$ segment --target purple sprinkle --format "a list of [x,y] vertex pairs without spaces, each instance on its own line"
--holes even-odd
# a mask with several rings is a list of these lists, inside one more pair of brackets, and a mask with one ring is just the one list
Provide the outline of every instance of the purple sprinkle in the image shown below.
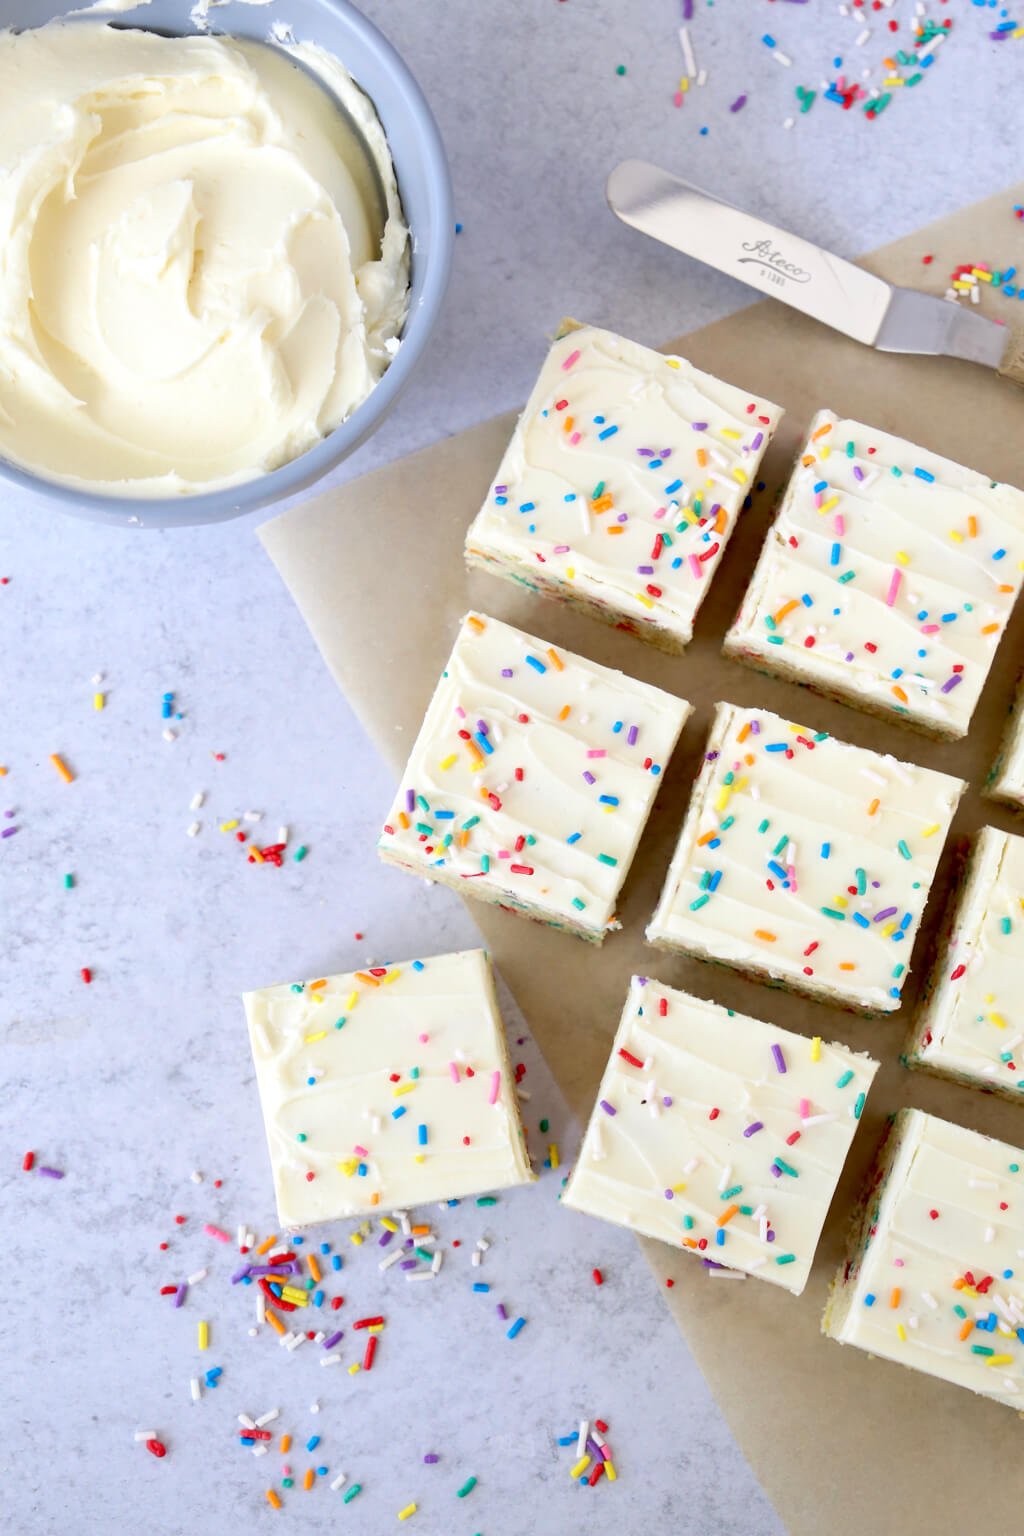
[[639,728],[635,725],[631,725],[627,734],[627,745],[634,746],[638,740]]
[[645,976],[639,976],[636,978],[639,985],[644,986],[648,985],[648,978]]
[[622,524],[626,523],[628,520],[628,514],[624,513],[618,515],[616,519],[617,523]]
[[411,1249],[415,1244],[415,1240],[411,1237],[409,1237],[404,1240],[403,1246],[407,1249]]
[[709,424],[706,422],[694,422],[691,424],[694,431],[702,432],[707,430]]
[[585,770],[582,775],[584,779],[588,784],[593,785],[596,781],[595,777],[589,770]]
[[705,1257],[702,1261],[706,1269],[724,1269],[726,1266]]
[[659,457],[664,460],[671,457],[673,451],[671,448],[667,448],[660,451]]
[[764,1128],[763,1122],[755,1121],[744,1129],[743,1134],[744,1138],[749,1138]]
[[647,448],[639,448],[637,451],[638,455],[648,458],[654,457],[654,450]]
[[378,1239],[379,1246],[386,1246],[392,1239],[395,1233],[385,1230]]
[[898,908],[894,906],[890,906],[879,911],[874,917],[873,922],[880,922],[897,914]]
[[596,1460],[603,1460],[602,1454],[600,1448],[592,1438],[588,1437],[586,1441],[586,1448],[591,1455]]
[[230,1281],[231,1285],[236,1285],[242,1282],[246,1277],[250,1275],[251,1270],[251,1266],[245,1265],[233,1274]]
[[773,1228],[769,1228],[767,1235],[767,1242],[775,1242],[775,1233]]
[[508,489],[507,485],[495,485],[494,490],[495,494],[506,494]]
[[14,835],[18,830],[18,828],[13,826],[4,829],[0,833],[0,837],[7,838]]
[[637,574],[646,575],[654,575],[654,567],[651,565],[642,565],[636,568]]
[[187,1282],[182,1282],[176,1291],[173,1305],[175,1309],[179,1309],[183,1304],[187,1290]]
[[599,1101],[601,1107],[608,1115],[613,1116],[617,1113],[616,1109],[606,1100],[603,1099]]
[[507,1320],[508,1314],[504,1304],[499,1302],[496,1306],[496,1311],[499,1317],[502,1321]]
[[752,450],[757,450],[761,445],[764,439],[764,433],[758,430],[750,445]]
[[669,1095],[665,1095],[662,1100],[663,1106],[667,1108],[672,1106],[673,1102],[673,1098]]
[[786,1063],[781,1048],[777,1043],[773,1043],[771,1047],[771,1051],[777,1070],[781,1074],[785,1074],[787,1070]]
[[324,1340],[322,1346],[326,1350],[331,1350],[344,1336],[343,1331],[338,1330]]
[[406,792],[406,810],[410,813],[414,812],[416,805],[416,798],[414,788],[409,788]]
[[64,1178],[64,1172],[48,1166],[40,1166],[37,1171],[41,1175],[59,1180]]
[[488,728],[487,723],[480,718],[476,723],[479,732],[484,735],[488,735]]
[[425,1464],[433,1465],[439,1463],[439,1456],[433,1453],[427,1453],[423,1459]]
[[713,750],[705,754],[705,762],[713,762],[717,760],[720,754],[717,750]]
[[742,93],[730,107],[730,112],[735,113],[741,110],[747,101],[747,95]]
[[682,0],[682,17],[684,21],[690,21],[693,17],[694,0]]
[[4,819],[13,819],[16,813],[14,809],[7,809],[4,813]]
[[954,674],[942,685],[940,690],[943,694],[947,694],[962,681],[962,674]]
[[752,735],[759,735],[761,731],[761,726],[759,720],[755,720],[750,722],[750,730]]
[[503,668],[500,675],[504,678],[511,678],[513,675],[513,670],[510,668]]
[[669,1188],[664,1189],[664,1197],[668,1200],[674,1199],[674,1192]]
[[770,1166],[770,1172],[774,1178],[782,1178],[781,1169],[773,1162]]
[[415,1269],[417,1266],[417,1260],[413,1259],[409,1259],[401,1261],[399,1267],[403,1270]]
[[853,474],[858,481],[864,481],[865,476],[863,471],[859,465],[854,465],[853,470]]

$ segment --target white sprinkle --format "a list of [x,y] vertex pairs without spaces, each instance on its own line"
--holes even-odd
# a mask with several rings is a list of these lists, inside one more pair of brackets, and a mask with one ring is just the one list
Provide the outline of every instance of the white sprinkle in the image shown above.
[[796,120],[790,117],[783,120],[783,128],[788,130],[793,128]]
[[347,1473],[341,1472],[332,1480],[329,1486],[332,1491],[336,1491],[340,1489],[347,1480]]
[[244,1413],[238,1413],[237,1418],[239,1423],[248,1429],[252,1429],[257,1427],[256,1423],[251,1417]]
[[994,1240],[995,1234],[995,1230],[994,1226],[990,1225],[985,1228],[984,1235],[984,1243],[990,1243]]
[[199,1402],[201,1398],[201,1386],[198,1378],[194,1377],[190,1379],[190,1394],[192,1402]]
[[485,1238],[477,1239],[476,1248],[482,1252],[486,1252],[491,1245],[489,1240]]
[[335,1352],[321,1357],[319,1363],[321,1367],[328,1367],[337,1365],[341,1363],[342,1357],[341,1352]]
[[749,1261],[747,1267],[751,1270],[757,1269],[761,1267],[767,1262],[767,1258],[764,1256],[756,1256]]
[[737,1280],[745,1280],[747,1277],[743,1272],[725,1268],[710,1268],[706,1272],[710,1278]]
[[310,1405],[309,1411],[314,1414],[319,1413],[320,1409],[320,1404],[318,1400],[314,1400]]
[[105,681],[105,674],[101,672],[97,672],[93,676],[91,680],[94,687],[100,686]]
[[921,1298],[930,1309],[937,1310],[938,1304],[933,1295],[929,1292],[921,1292]]
[[929,56],[945,39],[945,34],[941,32],[936,34],[923,45],[915,49],[918,62]]
[[188,825],[187,834],[190,838],[196,837],[201,829],[201,822],[197,820]]
[[195,793],[190,801],[189,808],[195,810],[201,809],[205,802],[205,792],[200,790]]
[[187,1277],[187,1284],[190,1286],[197,1284],[208,1276],[208,1269],[203,1268]]
[[168,742],[174,742],[177,738],[177,733],[172,728],[168,727],[163,730],[162,735],[163,739]]
[[517,1087],[516,1091],[519,1099],[528,1102],[531,1098],[531,1092],[520,1087]]
[[683,1167],[683,1174],[688,1176],[694,1172],[700,1165],[700,1159],[696,1157],[692,1157]]
[[1016,1393],[1019,1389],[1017,1384],[1011,1378],[1003,1377],[1003,1386],[1005,1390],[1012,1393]]
[[379,1262],[379,1268],[382,1272],[387,1269],[397,1262],[402,1256],[402,1248],[397,1248]]
[[256,1305],[257,1325],[262,1325],[266,1320],[266,1303],[264,1293],[258,1292],[256,1299]]
[[252,810],[246,810],[243,814],[242,820],[251,823],[259,823],[263,818],[264,813]]
[[581,1420],[579,1424],[577,1447],[577,1458],[581,1457],[585,1454],[586,1448],[586,1441],[588,1437],[589,1429],[589,1421],[585,1420]]
[[[681,26],[678,33],[680,45],[683,55],[687,75],[692,78],[697,75],[697,70],[695,56],[691,39],[687,28]],[[582,1449],[579,1454],[583,1454]]]
[[254,1457],[258,1457],[266,1454],[269,1448],[265,1442],[259,1442],[250,1449]]
[[236,1239],[237,1245],[240,1250],[246,1246],[246,1228],[244,1224],[238,1224],[236,1231]]
[[791,67],[793,61],[790,57],[780,50],[774,50],[773,56],[777,62],[786,67]]
[[203,1173],[195,1169],[190,1176],[191,1181],[196,1184],[202,1183],[204,1177]]
[[412,1281],[433,1280],[435,1276],[434,1272],[431,1268],[430,1270],[416,1272],[414,1273],[410,1272],[406,1274],[406,1281]]
[[257,1428],[263,1428],[267,1424],[276,1420],[280,1414],[279,1408],[273,1408],[256,1419],[255,1424]]
[[441,1250],[437,1250],[434,1254],[431,1263],[431,1272],[435,1275],[440,1271],[443,1259],[443,1254]]
[[294,1334],[289,1338],[286,1346],[289,1351],[293,1352],[307,1342],[306,1335],[303,1333]]
[[473,1267],[477,1267],[481,1264],[482,1258],[482,1254],[478,1251],[474,1251],[471,1258],[471,1263]]
[[697,87],[703,87],[707,80],[708,76],[706,68],[701,68],[698,72],[696,80]]
[[862,766],[859,771],[861,775],[873,783],[880,786],[885,786],[887,782],[884,776],[872,770]]
[[998,1188],[998,1183],[994,1180],[983,1180],[970,1178],[967,1185],[971,1188],[978,1188],[993,1189]]
[[871,30],[866,28],[860,32],[855,40],[855,46],[862,47],[871,38]]
[[732,1165],[726,1164],[723,1168],[721,1176],[718,1185],[718,1192],[720,1193],[732,1183]]
[[289,835],[289,828],[287,825],[279,827],[277,835],[277,841],[280,843],[287,843]]
[[134,1440],[137,1442],[143,1442],[157,1437],[157,1430],[138,1430],[134,1432]]

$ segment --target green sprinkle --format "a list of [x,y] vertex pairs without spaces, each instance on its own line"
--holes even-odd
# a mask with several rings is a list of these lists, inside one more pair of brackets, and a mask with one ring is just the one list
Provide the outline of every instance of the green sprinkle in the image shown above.
[[762,834],[768,830],[770,823],[769,819],[765,817],[758,826],[758,832]]
[[743,1185],[734,1185],[722,1193],[720,1198],[724,1200],[729,1200],[742,1191]]
[[793,1177],[799,1177],[798,1171],[777,1156],[774,1158],[774,1165],[780,1169],[784,1173]]
[[694,1217],[688,1214],[683,1217],[683,1225],[686,1230],[692,1230],[694,1226]]
[[840,1075],[836,1082],[836,1087],[839,1089],[845,1088],[853,1078],[854,1074],[852,1070],[848,1069]]
[[581,911],[585,909],[585,902],[577,896],[572,899],[572,905],[576,908]]
[[985,1345],[972,1345],[971,1352],[977,1355],[984,1356],[992,1356],[995,1352],[993,1348]]
[[[1008,916],[1001,919],[1001,929],[1004,934],[1010,934],[1012,927],[1011,920]],[[66,881],[71,877],[65,877]]]
[[846,920],[843,912],[827,908],[821,908],[822,914],[832,919],[842,921]]
[[621,64],[616,67],[616,73],[619,77],[626,75],[626,66]]
[[477,1481],[476,1477],[470,1477],[457,1492],[457,1497],[461,1499],[468,1495],[476,1485]]
[[489,870],[490,866],[490,856],[486,853],[481,855],[480,864],[481,868],[481,872],[486,874]]
[[496,1197],[490,1196],[477,1197],[475,1204],[479,1207],[489,1207],[494,1206],[498,1203]]
[[1019,1171],[1020,1165],[1016,1163],[1011,1163],[1009,1166],[1009,1171],[1015,1174]]
[[953,1312],[966,1321],[967,1315],[966,1310],[961,1305],[957,1304],[953,1306]]
[[480,818],[477,814],[471,817],[462,825],[461,830],[466,831],[472,830],[479,822]]
[[431,1263],[434,1256],[430,1251],[419,1247],[415,1247],[414,1252],[423,1262]]
[[63,878],[63,884],[65,889],[72,889],[74,886],[74,875],[71,873],[66,873]]
[[781,837],[772,850],[773,856],[778,857],[785,849],[789,841],[788,834]]
[[614,857],[605,853],[598,853],[597,858],[598,862],[614,867],[618,862],[617,858]]
[[856,868],[855,875],[857,886],[857,895],[863,895],[866,891],[866,874],[865,870],[861,868]]
[[865,1101],[865,1093],[859,1093],[854,1106],[854,1116],[855,1120],[860,1120]]
[[547,1133],[549,1129],[549,1120],[546,1117],[539,1122],[539,1130],[543,1133]]
[[304,860],[308,852],[308,847],[305,845],[301,845],[296,851],[294,855],[294,860],[297,862]]
[[735,820],[735,816],[731,814],[720,823],[719,830],[721,832],[727,831],[733,824]]
[[700,896],[690,903],[690,910],[694,911],[698,910],[710,901],[710,896],[707,892]]
[[783,1265],[795,1262],[796,1255],[792,1254],[777,1255],[775,1262],[779,1265]]
[[846,584],[855,579],[856,572],[852,571],[848,571],[839,576],[838,581],[841,584]]
[[343,1503],[347,1504],[353,1500],[362,1490],[360,1484],[354,1484],[343,1496]]
[[303,1143],[307,1141],[307,1133],[297,1133],[296,1138],[298,1142]]
[[913,857],[905,840],[900,839],[897,845],[898,850],[903,858],[909,861]]
[[415,830],[426,837],[432,835],[433,829],[430,824],[423,822],[419,822],[415,824]]
[[335,1021],[335,1028],[340,1030],[344,1026],[347,1021],[346,1016],[343,1016]]
[[785,638],[780,635],[767,635],[767,642],[779,646],[785,644]]
[[426,797],[421,794],[417,794],[416,799],[416,803],[419,804],[424,812],[429,813],[430,811],[430,805]]
[[410,1069],[410,1075],[413,1080],[418,1079],[420,1075],[420,1070],[418,1066],[415,1066]]

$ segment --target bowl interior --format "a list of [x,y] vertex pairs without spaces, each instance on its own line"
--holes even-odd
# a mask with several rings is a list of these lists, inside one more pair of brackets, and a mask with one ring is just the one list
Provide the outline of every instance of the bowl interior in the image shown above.
[[[283,499],[308,487],[365,441],[392,406],[423,351],[443,299],[451,263],[453,212],[450,179],[441,136],[419,86],[391,44],[348,0],[271,0],[267,5],[228,0],[209,13],[210,33],[272,42],[271,27],[285,25],[299,42],[314,42],[336,56],[372,100],[388,137],[411,242],[411,284],[409,312],[396,358],[364,402],[346,420],[304,454],[276,470],[235,487],[178,498],[114,498],[59,485],[0,459],[0,477],[75,515],[122,526],[171,527],[224,520]],[[153,0],[147,5],[71,20],[69,24],[100,20],[175,35],[194,35],[189,0]],[[29,28],[67,15],[54,0],[0,0],[0,27]]]

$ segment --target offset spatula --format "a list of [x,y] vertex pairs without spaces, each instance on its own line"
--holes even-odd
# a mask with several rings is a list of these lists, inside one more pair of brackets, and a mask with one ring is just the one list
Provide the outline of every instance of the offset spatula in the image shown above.
[[607,180],[607,198],[612,211],[625,223],[863,343],[885,351],[953,356],[990,367],[1024,386],[1024,332],[1012,330],[948,300],[889,283],[799,237],[788,234],[645,161],[627,160],[616,167]]

